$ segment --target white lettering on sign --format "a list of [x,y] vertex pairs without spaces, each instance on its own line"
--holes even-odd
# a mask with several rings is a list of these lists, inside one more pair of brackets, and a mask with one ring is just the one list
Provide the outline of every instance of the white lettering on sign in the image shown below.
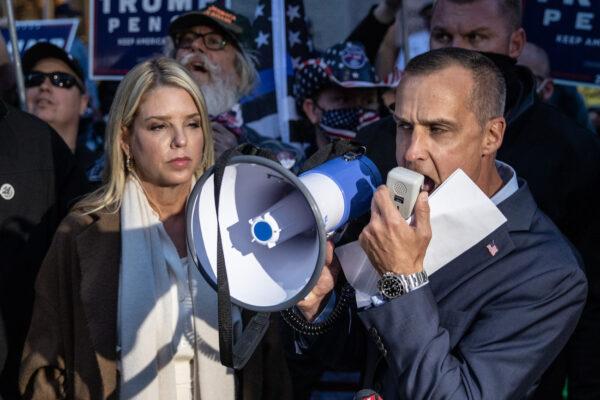
[[591,21],[594,17],[594,13],[590,13],[578,12],[576,18],[575,28],[579,30],[592,30],[593,28],[591,24]]
[[184,11],[191,10],[193,6],[192,4],[192,0],[168,0],[167,10],[170,11]]
[[109,14],[111,9],[110,7],[111,3],[111,0],[101,0],[102,2],[102,13],[105,14]]
[[556,38],[556,42],[561,44],[570,45],[578,45],[582,43],[584,39],[580,36],[568,35],[557,35]]
[[544,11],[543,22],[543,26],[548,26],[550,23],[560,21],[561,17],[561,13],[559,10],[555,9],[547,9]]
[[108,32],[111,33],[120,26],[120,21],[118,18],[112,17],[108,19]]
[[138,17],[130,17],[128,20],[128,32],[132,33],[136,33],[140,32],[139,24],[140,20],[140,18]]
[[141,17],[131,17],[120,19],[116,17],[112,17],[108,19],[108,33],[113,33],[121,27],[121,21],[127,28],[127,33],[138,33],[142,31],[142,26],[146,27],[148,32],[161,32],[162,26],[162,20],[161,16],[150,16],[146,19],[142,19]]
[[134,44],[135,39],[132,37],[124,37],[122,38],[118,38],[117,41],[117,45],[122,46],[130,46]]
[[[579,6],[586,7],[591,7],[591,1],[589,0],[577,0]],[[565,5],[574,5],[575,0],[562,0],[562,3]],[[548,0],[537,0],[538,3],[548,3]]]
[[162,23],[161,22],[161,17],[159,16],[150,16],[149,19],[148,24],[148,28],[149,32],[160,32]]
[[[594,13],[584,12],[577,12],[575,15],[574,29],[578,30],[582,30],[589,31],[593,30],[592,20],[594,19],[595,15]],[[561,20],[562,14],[560,10],[554,9],[544,9],[542,25],[544,26],[548,26],[552,24]]]
[[124,13],[129,12],[133,13],[137,12],[136,5],[135,7],[136,0],[120,0],[119,3],[119,13],[123,14]]
[[150,13],[155,13],[159,11],[162,6],[162,0],[143,0],[142,4],[142,8],[145,12]]

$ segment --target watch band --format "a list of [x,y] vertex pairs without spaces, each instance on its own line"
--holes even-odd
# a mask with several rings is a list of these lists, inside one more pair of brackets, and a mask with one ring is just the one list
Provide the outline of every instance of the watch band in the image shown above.
[[379,280],[378,285],[379,292],[387,299],[394,299],[419,288],[428,282],[428,276],[424,270],[411,274],[405,275],[388,272],[384,273],[381,279]]
[[413,291],[419,288],[428,282],[428,277],[426,272],[423,270],[421,271],[407,275],[398,274],[396,275],[402,282],[406,293]]

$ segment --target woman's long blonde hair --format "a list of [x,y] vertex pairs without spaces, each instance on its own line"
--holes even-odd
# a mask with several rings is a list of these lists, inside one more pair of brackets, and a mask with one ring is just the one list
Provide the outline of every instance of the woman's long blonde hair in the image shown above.
[[170,86],[186,90],[194,101],[199,111],[204,138],[204,144],[201,164],[195,173],[195,177],[199,176],[214,163],[214,156],[212,130],[202,93],[195,82],[186,69],[173,59],[162,57],[143,62],[134,67],[124,78],[118,88],[110,110],[105,137],[105,167],[103,173],[103,185],[97,190],[91,193],[74,206],[74,210],[84,214],[88,214],[101,210],[108,212],[115,212],[120,209],[123,193],[128,172],[126,166],[126,157],[121,147],[121,141],[125,131],[131,128],[141,103],[142,97],[152,89],[162,86]]

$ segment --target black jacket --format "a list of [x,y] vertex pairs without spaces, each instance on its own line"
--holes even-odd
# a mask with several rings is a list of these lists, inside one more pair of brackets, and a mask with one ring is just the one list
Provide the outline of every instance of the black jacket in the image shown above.
[[85,178],[75,165],[75,159],[64,142],[47,124],[35,117],[7,105],[0,100],[0,313],[3,317],[8,351],[5,365],[0,375],[0,396],[6,400],[16,398],[18,371],[22,348],[31,317],[34,279],[49,246],[55,230],[74,199],[84,193],[87,189]]

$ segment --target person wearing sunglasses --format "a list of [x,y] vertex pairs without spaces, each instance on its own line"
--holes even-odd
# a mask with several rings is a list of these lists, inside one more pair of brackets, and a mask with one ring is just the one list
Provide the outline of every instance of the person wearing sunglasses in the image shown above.
[[52,44],[45,42],[40,42],[28,49],[23,56],[23,68],[26,90],[26,98],[29,112],[46,122],[55,129],[73,153],[75,153],[80,120],[88,105],[89,98],[85,90],[83,72],[77,62],[73,59],[62,49]]

